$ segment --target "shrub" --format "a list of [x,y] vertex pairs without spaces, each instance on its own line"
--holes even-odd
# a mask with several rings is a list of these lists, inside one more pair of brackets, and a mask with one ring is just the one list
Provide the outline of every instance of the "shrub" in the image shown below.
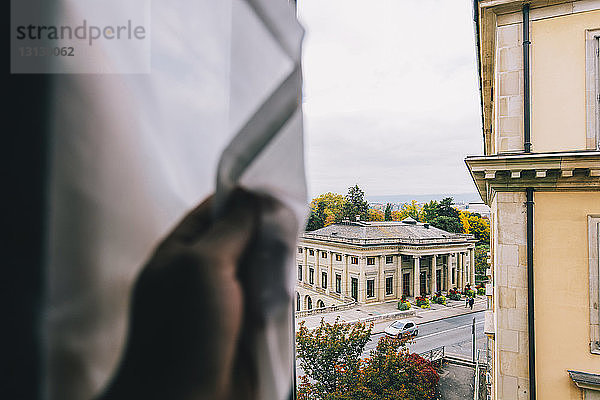
[[446,297],[440,294],[438,294],[432,298],[432,301],[437,304],[440,304],[445,305],[446,303]]
[[485,295],[485,288],[481,287],[480,287],[478,288],[477,289],[477,294],[480,295]]
[[476,293],[475,292],[474,290],[470,289],[466,290],[465,291],[465,296],[472,298],[474,298]]
[[410,302],[406,301],[399,301],[398,304],[398,309],[402,311],[408,310],[412,307],[411,306]]
[[416,298],[415,304],[417,307],[424,308],[429,308],[430,306],[430,301],[426,297],[420,296]]
[[455,300],[461,300],[461,295],[457,290],[453,288],[454,289],[450,289],[448,293],[448,299]]

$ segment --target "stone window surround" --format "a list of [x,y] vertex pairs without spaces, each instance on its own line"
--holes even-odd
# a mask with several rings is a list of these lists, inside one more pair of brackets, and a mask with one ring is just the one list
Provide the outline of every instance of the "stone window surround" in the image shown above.
[[[375,279],[367,279],[366,282],[366,296],[367,298],[371,298],[375,297]],[[369,293],[370,291],[371,288],[371,293]]]
[[600,355],[600,265],[600,215],[588,215],[588,232],[589,254],[589,276],[590,300],[589,304],[590,310],[590,351],[594,354]]
[[367,257],[367,265],[375,265],[375,257]]
[[600,111],[598,105],[598,99],[600,95],[600,65],[598,53],[598,46],[600,35],[600,29],[586,30],[586,124],[586,147],[590,150],[600,149]]
[[392,264],[393,262],[393,256],[386,256],[385,261],[386,264]]
[[[393,281],[393,275],[389,275],[385,276],[385,294],[386,296],[391,295],[393,295],[393,290],[394,286]],[[388,282],[390,282],[389,285],[388,287]],[[390,289],[389,291],[387,290]]]

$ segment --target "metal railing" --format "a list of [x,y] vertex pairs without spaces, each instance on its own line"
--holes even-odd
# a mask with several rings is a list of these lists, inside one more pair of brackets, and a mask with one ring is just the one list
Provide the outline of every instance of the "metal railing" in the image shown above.
[[422,357],[433,363],[444,359],[445,355],[445,346],[441,346],[419,354]]

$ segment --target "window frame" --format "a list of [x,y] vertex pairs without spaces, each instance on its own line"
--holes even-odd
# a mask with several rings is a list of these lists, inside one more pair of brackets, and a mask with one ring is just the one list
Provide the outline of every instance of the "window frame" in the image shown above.
[[589,260],[589,293],[590,299],[589,303],[590,313],[590,351],[594,354],[600,355],[600,264],[600,215],[588,215],[588,240],[589,250],[588,254]]
[[358,262],[358,257],[351,257],[351,264],[356,265],[360,262]]
[[592,29],[586,31],[586,109],[586,148],[589,150],[600,150],[600,56],[599,52],[600,44],[600,29]]
[[340,254],[336,254],[336,256],[335,260],[338,261],[342,261],[342,255]]
[[367,257],[367,262],[366,260],[367,265],[369,265],[374,266],[375,264],[375,257]]
[[321,251],[321,258],[322,258],[326,259],[327,257],[327,252],[325,251]]
[[298,247],[298,254],[302,254],[303,252],[303,248],[302,247]]
[[327,273],[326,271],[322,271],[321,282],[321,286],[323,289],[327,289]]
[[335,292],[339,294],[341,294],[341,274],[337,274],[336,272],[335,277]]
[[298,267],[298,271],[297,278],[298,276],[298,281],[302,281],[303,274],[302,269],[303,271],[303,266],[299,264]]
[[309,254],[310,256],[314,256],[314,250],[313,249],[309,249]]
[[[393,276],[389,276],[385,277],[385,294],[388,295],[393,295]],[[388,292],[388,282],[390,282],[389,287],[390,290]]]
[[386,255],[385,262],[387,264],[393,264],[393,255]]
[[309,283],[310,285],[314,285],[314,269],[313,267],[309,267]]
[[[366,297],[369,298],[374,298],[375,296],[375,279],[367,279],[366,282]],[[370,288],[372,292],[369,296],[369,294]],[[371,285],[368,284],[371,283]],[[368,287],[371,286],[371,288]]]

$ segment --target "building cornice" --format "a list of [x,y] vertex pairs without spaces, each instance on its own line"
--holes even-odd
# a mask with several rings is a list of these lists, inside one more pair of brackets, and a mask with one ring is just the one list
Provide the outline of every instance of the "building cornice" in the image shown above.
[[600,151],[575,151],[573,152],[545,153],[525,153],[467,157],[465,161],[474,182],[484,202],[490,206],[495,192],[504,191],[520,191],[527,187],[532,187],[538,191],[557,191],[600,190]]

